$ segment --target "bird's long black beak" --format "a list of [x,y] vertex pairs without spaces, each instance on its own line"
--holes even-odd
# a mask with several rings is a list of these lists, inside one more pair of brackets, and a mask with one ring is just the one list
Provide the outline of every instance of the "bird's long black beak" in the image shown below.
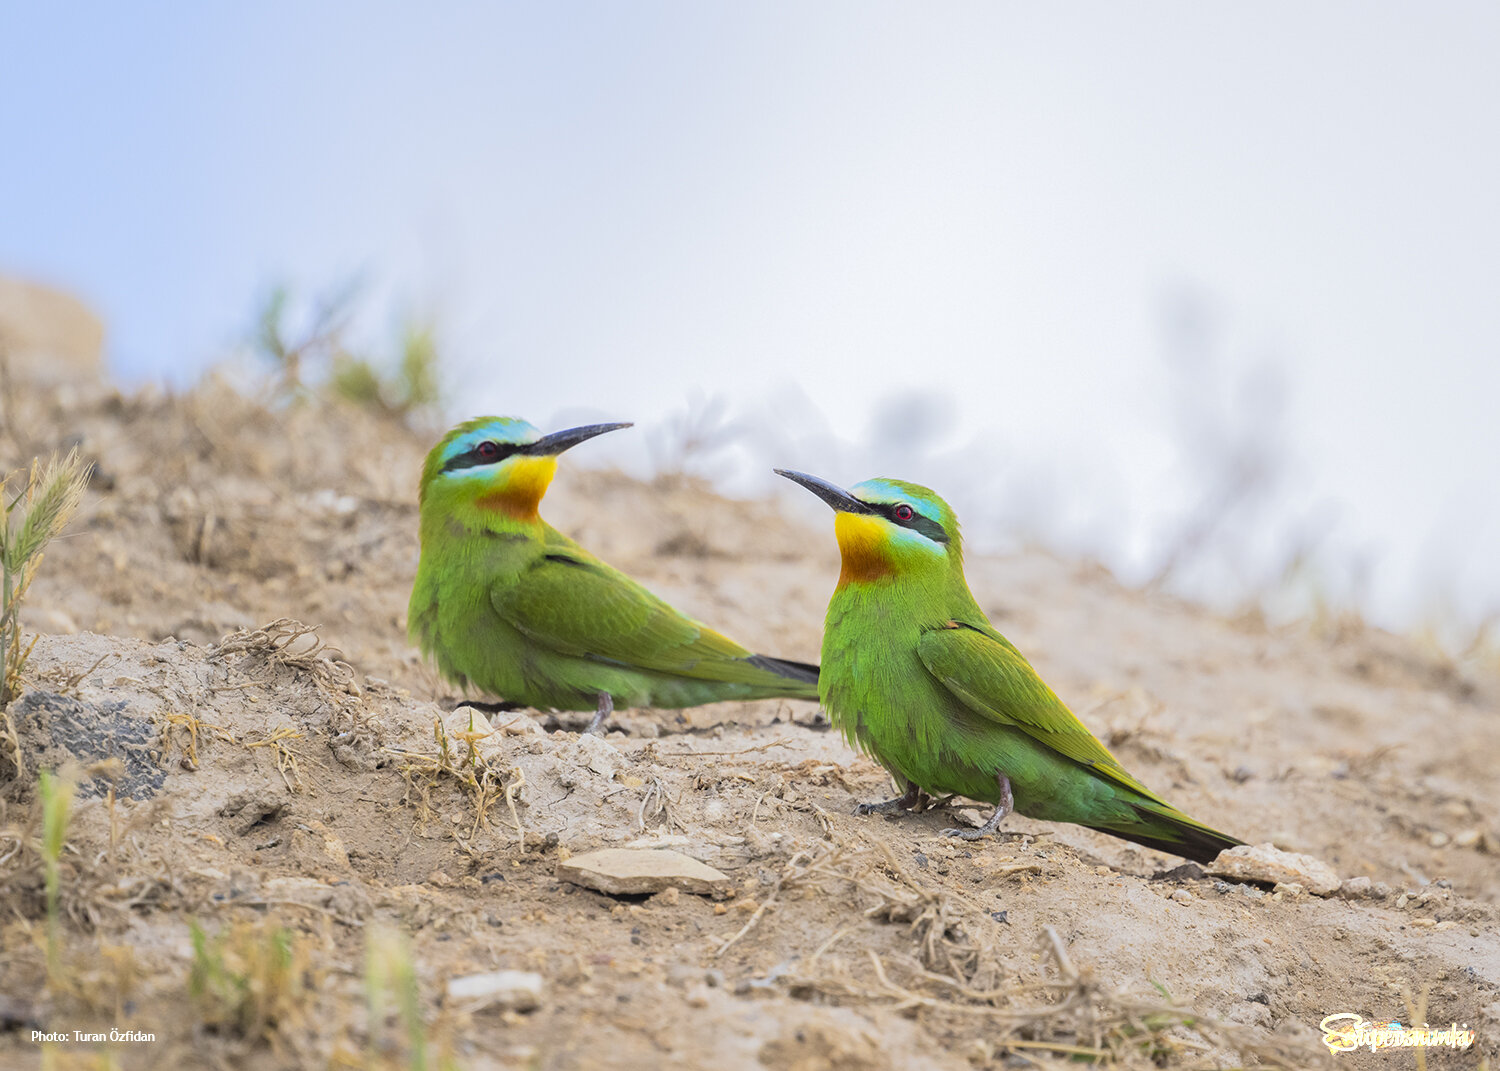
[[629,421],[621,423],[609,423],[581,426],[554,432],[521,448],[518,453],[540,456],[555,456],[589,439],[605,433],[633,426]]
[[855,497],[847,491],[821,478],[790,470],[774,469],[775,473],[801,485],[816,495],[837,512],[864,514],[875,512],[871,506]]

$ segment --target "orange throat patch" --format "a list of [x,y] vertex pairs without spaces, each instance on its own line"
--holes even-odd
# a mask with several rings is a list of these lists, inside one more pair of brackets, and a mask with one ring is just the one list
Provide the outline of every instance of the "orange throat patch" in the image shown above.
[[896,570],[891,555],[890,537],[881,522],[870,516],[840,512],[835,517],[835,533],[842,557],[842,566],[838,584],[840,588],[850,583],[867,583],[893,576]]
[[479,508],[501,512],[515,520],[535,520],[538,516],[538,507],[556,472],[557,462],[556,457],[517,457],[505,468],[505,481],[474,500]]

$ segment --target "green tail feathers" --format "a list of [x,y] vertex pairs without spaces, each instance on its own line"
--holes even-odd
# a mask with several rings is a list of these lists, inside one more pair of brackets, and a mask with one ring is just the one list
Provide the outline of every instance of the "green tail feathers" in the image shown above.
[[810,686],[806,693],[808,698],[817,699],[817,686],[819,675],[819,665],[788,660],[757,654],[746,659],[750,664],[773,673],[785,679],[804,683]]
[[1099,831],[1124,838],[1147,847],[1178,855],[1199,863],[1206,864],[1212,862],[1221,851],[1240,845],[1244,842],[1206,826],[1174,810],[1164,811],[1131,803],[1141,820],[1140,824],[1122,828],[1102,826],[1089,826]]

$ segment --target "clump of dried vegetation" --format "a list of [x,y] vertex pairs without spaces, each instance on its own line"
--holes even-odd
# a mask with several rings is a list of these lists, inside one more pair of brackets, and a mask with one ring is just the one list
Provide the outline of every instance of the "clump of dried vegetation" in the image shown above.
[[502,801],[505,805],[519,845],[524,851],[527,836],[516,809],[520,791],[525,785],[525,774],[518,766],[504,767],[493,750],[479,748],[480,743],[496,733],[482,713],[471,708],[459,708],[467,711],[467,726],[462,730],[450,731],[438,716],[433,719],[434,752],[422,752],[396,747],[387,747],[384,752],[399,760],[399,768],[406,785],[403,803],[416,809],[422,822],[429,820],[433,814],[432,797],[434,790],[444,783],[455,784],[471,804],[472,817],[467,836],[471,840],[481,829],[490,826],[490,812]]

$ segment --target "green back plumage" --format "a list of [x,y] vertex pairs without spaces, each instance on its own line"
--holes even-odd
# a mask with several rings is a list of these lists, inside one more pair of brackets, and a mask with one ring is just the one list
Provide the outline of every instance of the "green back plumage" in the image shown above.
[[[448,678],[509,700],[547,709],[590,709],[603,692],[621,706],[681,707],[728,699],[816,698],[816,667],[757,655],[719,633],[687,617],[547,524],[535,511],[555,465],[555,458],[537,450],[546,442],[528,423],[483,417],[455,427],[427,456],[421,490],[421,556],[409,610],[410,636]],[[492,464],[474,455],[486,442],[513,451]]]

